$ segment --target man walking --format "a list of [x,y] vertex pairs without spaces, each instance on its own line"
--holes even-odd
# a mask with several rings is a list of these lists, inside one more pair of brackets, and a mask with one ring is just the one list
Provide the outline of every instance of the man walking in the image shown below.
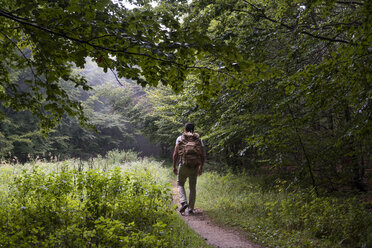
[[[176,144],[174,149],[173,158],[173,170],[177,177],[177,184],[180,202],[181,206],[179,210],[181,214],[188,208],[188,213],[193,215],[196,196],[196,190],[197,176],[202,174],[202,171],[205,160],[205,156],[204,145],[200,138],[199,134],[194,133],[194,124],[188,121],[185,125],[184,133],[176,139]],[[189,186],[190,190],[189,197],[189,203],[188,203],[184,186],[188,177],[189,181]]]

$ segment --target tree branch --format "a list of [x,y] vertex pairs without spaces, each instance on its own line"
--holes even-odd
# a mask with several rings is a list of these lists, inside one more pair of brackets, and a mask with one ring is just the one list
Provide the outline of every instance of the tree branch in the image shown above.
[[[154,57],[148,54],[142,53],[137,53],[129,52],[125,50],[120,50],[114,49],[91,43],[89,41],[76,38],[70,36],[64,33],[52,30],[38,25],[24,20],[23,19],[13,15],[13,14],[0,10],[0,16],[4,16],[4,17],[25,25],[30,26],[51,34],[59,36],[64,38],[78,43],[85,44],[94,48],[107,51],[114,53],[122,53],[130,55],[147,57],[154,60],[175,64],[179,66],[185,66],[181,64],[180,64],[176,62],[159,58]],[[186,66],[186,68],[190,68],[188,67]]]
[[[253,4],[246,1],[243,1],[255,9],[260,12],[260,15],[256,15],[245,10],[238,10],[247,13],[248,13],[251,15],[261,17],[271,22],[279,24],[279,25],[288,29],[292,31],[294,31],[296,28],[284,23],[278,21],[266,15],[263,9],[260,8]],[[345,40],[339,39],[334,39],[327,37],[322,36],[314,34],[308,31],[299,31],[299,33],[311,36],[311,37],[323,40],[334,42],[344,43],[349,44],[350,42]]]
[[4,33],[0,30],[0,32],[5,38],[11,42],[14,46],[21,54],[23,58],[27,61],[28,67],[29,67],[34,78],[34,80],[38,79],[41,82],[43,82],[43,80],[37,76],[37,75],[34,71],[32,65],[32,63],[28,57],[27,59],[27,57],[14,41],[10,38]]
[[118,77],[114,71],[107,63],[106,59],[104,58],[103,57],[103,61],[105,65],[109,68],[110,68],[110,69],[112,73],[115,77],[116,80],[120,86],[124,86],[123,85],[120,81]]
[[364,3],[353,1],[338,1],[335,3],[342,4],[346,4],[347,5],[352,4],[362,6]]
[[[216,70],[212,68],[208,67],[198,66],[190,66],[183,64],[178,63],[174,61],[158,58],[145,53],[139,53],[129,52],[124,49],[115,49],[95,44],[90,42],[93,39],[86,40],[78,38],[75,38],[69,35],[59,31],[55,31],[50,29],[28,21],[27,19],[21,18],[10,13],[6,11],[0,9],[0,16],[10,19],[21,24],[35,28],[40,30],[69,40],[78,43],[87,45],[97,49],[107,51],[113,53],[123,53],[129,55],[146,57],[153,60],[164,62],[169,64],[173,64],[182,68],[187,69],[205,69],[210,71],[214,71],[220,73],[227,74],[221,70]],[[97,37],[100,38],[102,37]]]

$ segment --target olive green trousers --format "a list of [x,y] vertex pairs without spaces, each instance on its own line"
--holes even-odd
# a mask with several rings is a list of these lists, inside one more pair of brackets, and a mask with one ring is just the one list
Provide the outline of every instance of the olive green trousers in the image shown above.
[[189,200],[188,204],[190,210],[193,210],[195,205],[196,195],[196,187],[198,172],[198,167],[196,168],[190,168],[186,166],[179,165],[179,167],[177,179],[177,182],[178,192],[181,205],[182,203],[187,202],[186,192],[184,187],[187,179],[189,180]]

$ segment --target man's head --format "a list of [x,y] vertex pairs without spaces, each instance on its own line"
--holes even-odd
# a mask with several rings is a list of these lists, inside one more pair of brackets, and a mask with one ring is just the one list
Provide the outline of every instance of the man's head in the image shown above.
[[189,132],[193,133],[194,131],[194,124],[190,122],[189,122],[185,124],[185,132]]

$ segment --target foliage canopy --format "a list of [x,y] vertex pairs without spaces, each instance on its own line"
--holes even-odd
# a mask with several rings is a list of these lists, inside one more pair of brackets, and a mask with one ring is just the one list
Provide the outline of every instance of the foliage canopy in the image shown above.
[[[172,96],[167,92],[157,92],[155,98],[155,111],[149,113],[155,124],[155,129],[161,130],[161,134],[177,132],[185,121],[194,120],[212,150],[216,155],[230,164],[253,168],[269,165],[278,168],[287,168],[284,174],[292,173],[292,179],[297,182],[305,182],[316,187],[336,188],[346,183],[362,190],[366,177],[366,170],[370,165],[372,125],[371,126],[372,108],[371,74],[370,70],[372,33],[370,9],[371,3],[366,1],[257,1],[223,0],[225,1],[194,1],[183,6],[185,18],[181,28],[188,30],[195,30],[206,35],[212,40],[233,47],[239,51],[239,74],[234,74],[235,80],[225,79],[208,83],[202,76],[188,77],[185,83],[185,95]],[[219,65],[219,60],[205,58],[199,63]],[[163,136],[159,134],[158,139],[164,141]],[[171,122],[177,125],[165,125]]]
[[[145,1],[138,2],[142,7],[128,10],[121,4],[106,0],[51,1],[1,0],[0,17],[0,52],[2,59],[0,66],[1,74],[0,98],[3,106],[19,110],[29,109],[40,119],[43,128],[53,127],[60,120],[64,113],[74,116],[78,116],[82,123],[86,122],[81,105],[76,101],[72,100],[60,86],[61,79],[73,81],[76,87],[80,87],[86,90],[90,89],[84,77],[73,75],[71,69],[73,65],[83,68],[87,57],[94,58],[104,70],[115,70],[119,77],[123,77],[134,80],[142,86],[149,85],[155,86],[159,84],[170,85],[176,91],[180,90],[189,70],[199,68],[195,61],[195,54],[204,51],[211,53],[221,53],[221,48],[207,37],[195,31],[187,32],[180,28],[179,17],[175,16],[173,10],[168,8],[158,8],[154,9]],[[19,78],[17,71],[28,67],[31,73],[27,78]],[[17,83],[18,79],[23,81],[27,84],[21,89]],[[203,69],[203,73],[210,72],[211,68]]]

